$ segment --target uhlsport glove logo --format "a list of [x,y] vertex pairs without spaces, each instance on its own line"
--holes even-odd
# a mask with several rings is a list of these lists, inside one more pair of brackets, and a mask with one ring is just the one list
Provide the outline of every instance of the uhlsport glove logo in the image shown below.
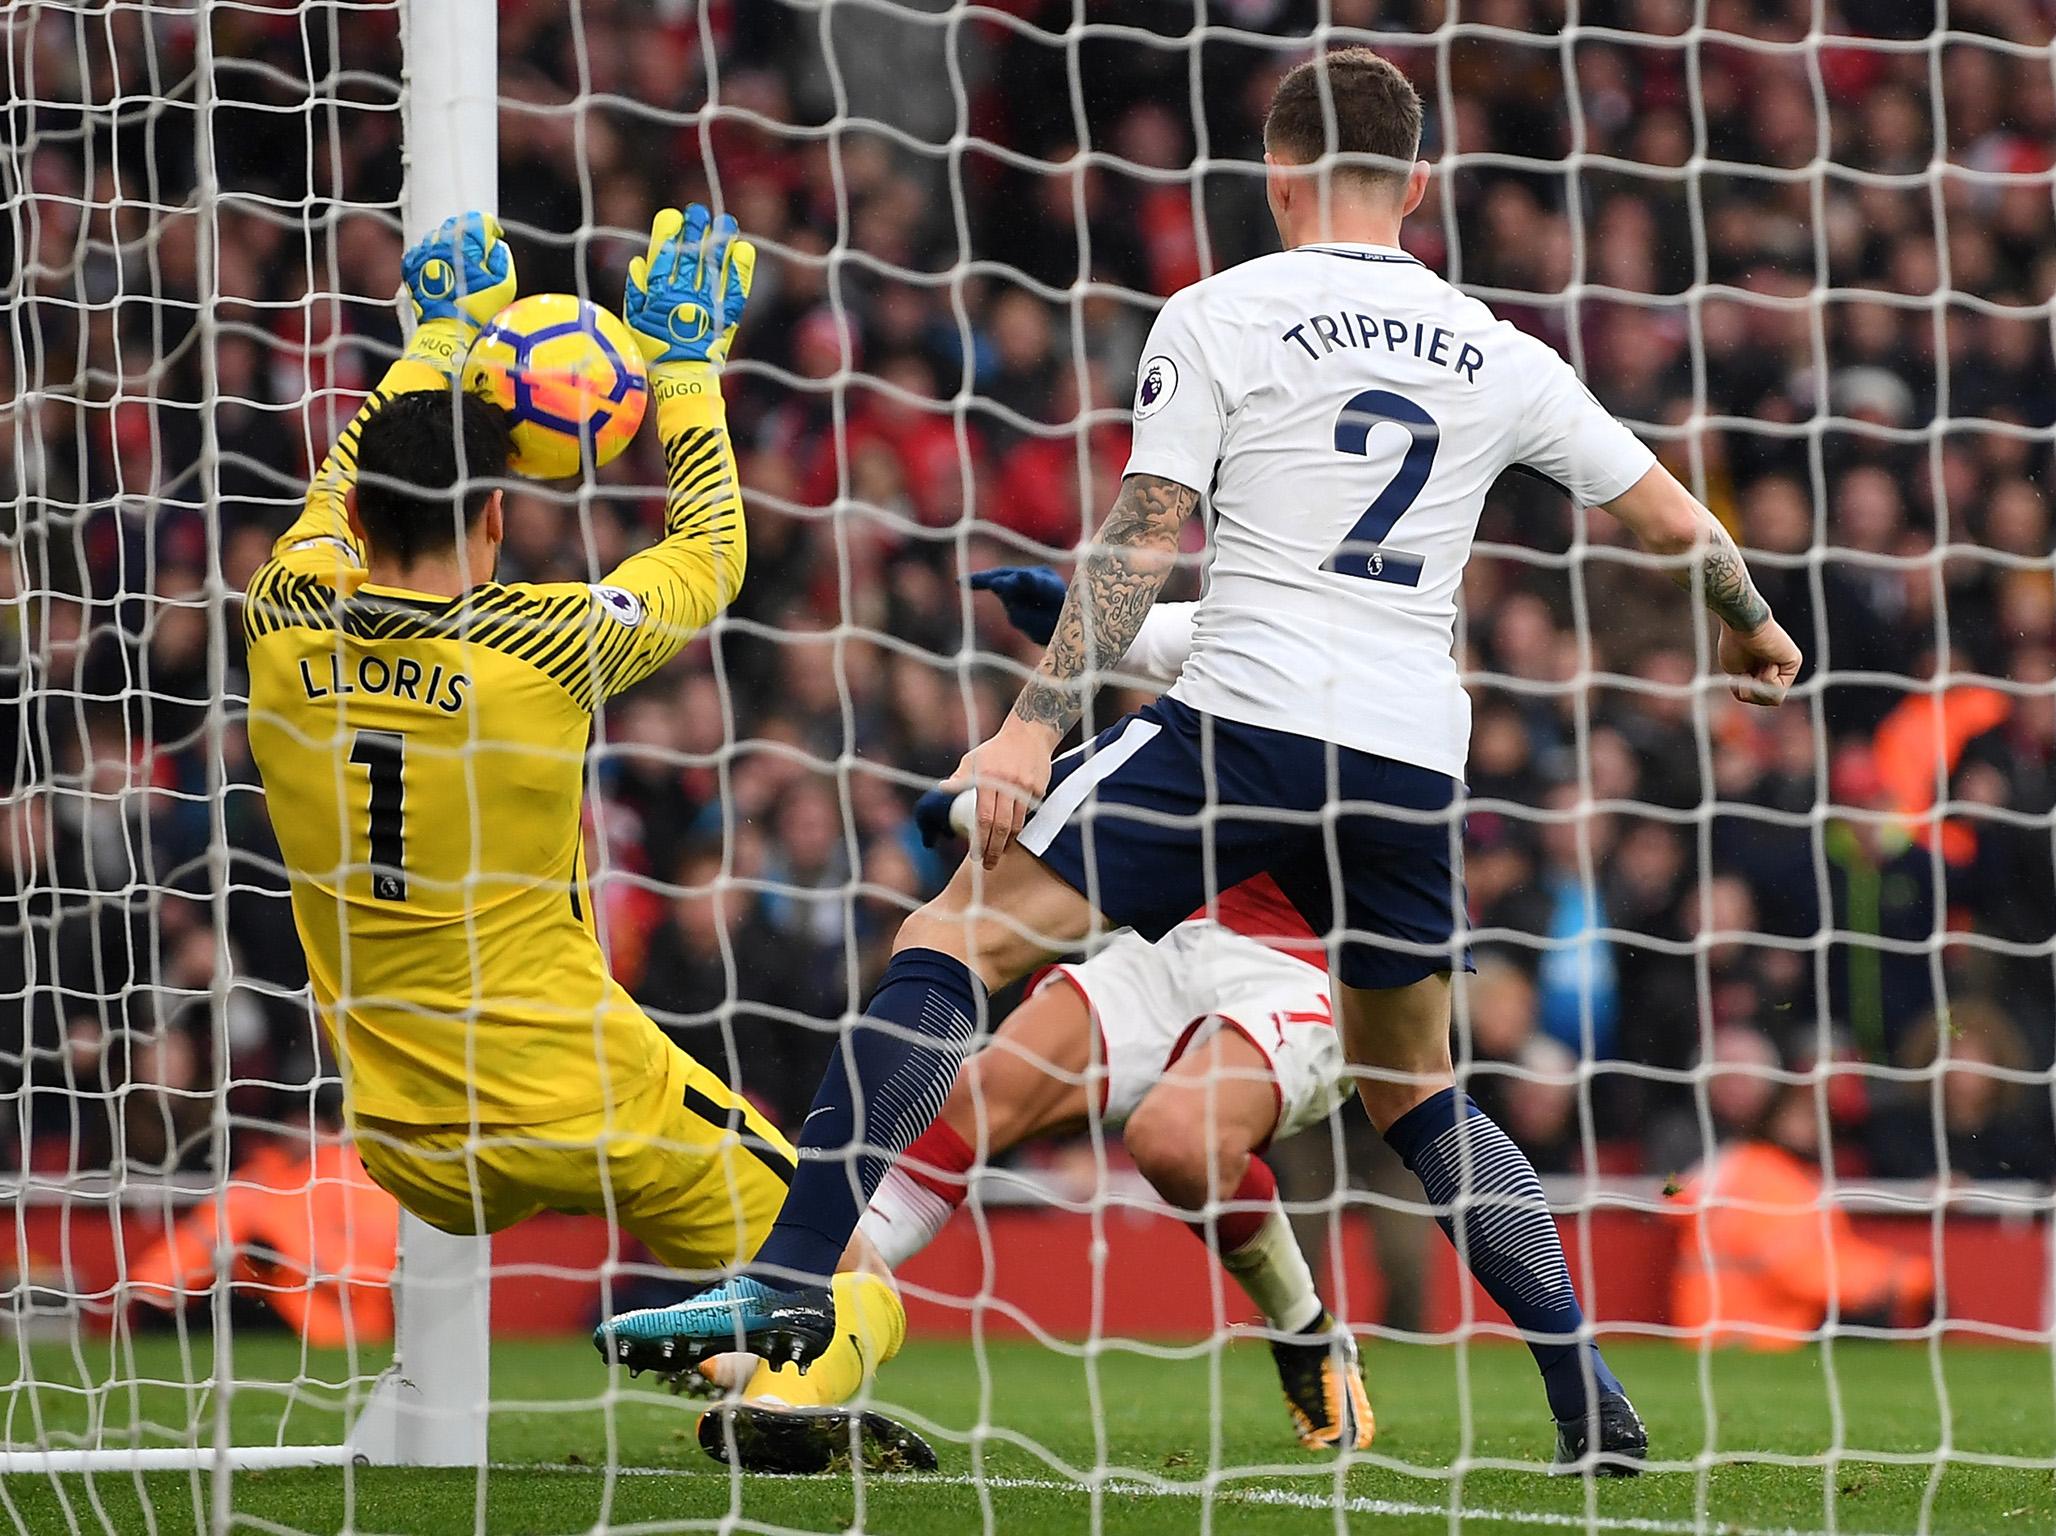
[[704,205],[694,204],[685,210],[665,209],[654,218],[648,252],[631,261],[624,313],[652,369],[669,364],[719,365],[724,362],[753,280],[756,252],[729,215],[714,217]]
[[454,295],[456,282],[456,271],[450,263],[440,258],[434,258],[423,264],[417,284],[418,291],[422,297],[434,300],[446,299]]
[[401,271],[421,322],[455,320],[474,332],[514,299],[518,287],[512,254],[496,218],[474,210],[445,220],[404,255]]
[[680,305],[672,311],[669,321],[669,329],[674,339],[688,345],[703,342],[712,329],[712,316],[698,304],[689,302]]

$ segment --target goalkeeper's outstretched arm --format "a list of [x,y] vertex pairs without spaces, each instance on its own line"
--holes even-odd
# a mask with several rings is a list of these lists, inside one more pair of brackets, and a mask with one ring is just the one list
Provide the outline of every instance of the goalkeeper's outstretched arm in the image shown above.
[[313,478],[301,514],[273,546],[274,562],[297,574],[330,577],[339,582],[363,570],[364,552],[346,517],[346,497],[358,474],[358,446],[365,422],[391,399],[403,393],[449,388],[474,337],[486,322],[516,296],[515,262],[496,218],[471,211],[447,220],[406,253],[401,267],[418,322],[410,342],[346,426]]
[[647,360],[668,476],[663,540],[625,560],[608,575],[599,596],[618,624],[595,617],[597,636],[591,655],[598,693],[607,696],[634,685],[667,661],[734,599],[745,575],[747,540],[737,469],[727,427],[720,375],[753,279],[756,253],[730,216],[713,217],[698,203],[684,211],[665,209],[655,218],[648,254],[632,262],[624,312]]

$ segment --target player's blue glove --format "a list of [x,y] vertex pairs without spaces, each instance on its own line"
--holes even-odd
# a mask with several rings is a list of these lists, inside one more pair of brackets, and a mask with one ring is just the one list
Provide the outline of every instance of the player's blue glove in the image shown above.
[[402,273],[421,324],[453,320],[473,335],[516,297],[517,281],[513,257],[496,217],[473,210],[446,220],[408,251],[402,259]]
[[1053,568],[1044,565],[994,568],[971,574],[969,584],[974,590],[989,591],[1000,598],[1010,623],[1031,639],[1046,644],[1053,634],[1067,591],[1067,583]]
[[693,203],[683,212],[664,208],[654,219],[647,255],[632,260],[623,312],[652,371],[678,366],[718,368],[725,361],[753,281],[756,253],[753,244],[740,238],[737,222],[727,214],[715,219],[703,205]]
[[[917,798],[913,811],[915,825],[925,847],[933,848],[953,835],[964,836],[975,814],[975,790],[962,787],[937,786]],[[960,801],[962,814],[958,815]]]

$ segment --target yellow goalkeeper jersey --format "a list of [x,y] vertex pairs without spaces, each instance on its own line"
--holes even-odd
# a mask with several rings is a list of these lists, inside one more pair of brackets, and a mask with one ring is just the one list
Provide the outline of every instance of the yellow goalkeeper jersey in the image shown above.
[[527,1124],[591,1112],[629,1096],[665,1067],[665,1040],[608,970],[594,927],[581,830],[584,758],[595,703],[651,674],[732,599],[744,572],[746,541],[737,479],[719,394],[659,394],[657,418],[669,470],[665,537],[594,584],[483,584],[455,600],[370,584],[343,510],[362,420],[397,392],[450,387],[427,346],[402,357],[347,429],[311,487],[305,511],[251,581],[244,610],[250,683],[250,743],[289,876],[292,907],[317,1003],[335,1044],[353,1113],[407,1123]]

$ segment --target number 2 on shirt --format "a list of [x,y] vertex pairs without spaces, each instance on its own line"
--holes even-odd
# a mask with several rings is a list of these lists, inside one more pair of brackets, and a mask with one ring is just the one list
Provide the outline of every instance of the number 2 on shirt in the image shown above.
[[1439,426],[1421,406],[1404,397],[1385,390],[1366,390],[1348,400],[1335,422],[1334,439],[1336,451],[1363,457],[1373,428],[1389,423],[1407,428],[1411,439],[1395,476],[1368,506],[1347,535],[1320,568],[1344,576],[1418,587],[1423,571],[1423,557],[1402,550],[1385,548],[1383,542],[1424,488],[1439,448]]

